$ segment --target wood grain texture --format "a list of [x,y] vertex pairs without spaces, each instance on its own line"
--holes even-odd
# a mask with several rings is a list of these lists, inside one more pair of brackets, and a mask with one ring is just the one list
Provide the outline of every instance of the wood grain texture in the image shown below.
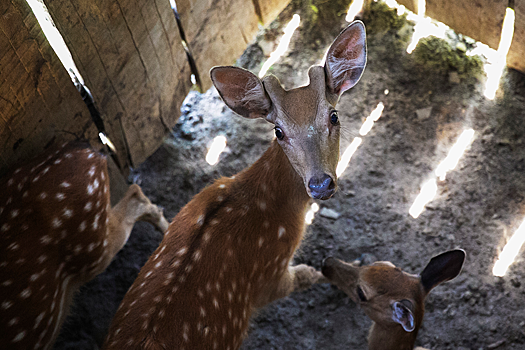
[[17,163],[31,158],[40,153],[45,146],[55,141],[64,141],[78,138],[95,139],[97,134],[85,105],[66,71],[47,41],[30,8],[24,0],[10,0],[0,2],[0,175]]
[[107,130],[110,137],[116,144],[120,152],[125,154],[129,151],[132,166],[138,165],[156,150],[161,143],[164,136],[175,125],[180,113],[180,107],[191,86],[189,69],[173,15],[168,1],[154,0],[96,0],[92,1],[72,0],[46,0],[45,2],[58,28],[65,40],[81,73],[90,89],[105,120]]
[[203,90],[207,90],[212,85],[209,72],[212,67],[218,65],[232,65],[255,37],[258,30],[258,19],[253,2],[249,0],[178,0],[177,5],[182,25],[185,32],[187,41],[197,65],[202,84]]
[[525,1],[515,1],[515,13],[516,15],[515,30],[512,43],[507,57],[507,63],[509,67],[513,68],[525,73],[525,59],[524,61],[525,53]]

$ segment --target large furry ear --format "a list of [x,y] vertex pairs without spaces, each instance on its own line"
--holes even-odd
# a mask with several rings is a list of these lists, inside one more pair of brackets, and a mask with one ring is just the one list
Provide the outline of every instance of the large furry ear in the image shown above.
[[364,70],[366,63],[366,38],[365,25],[360,21],[354,21],[344,30],[339,35],[332,44],[327,53],[325,65],[325,69],[327,81],[327,86],[330,93],[339,96],[345,91],[353,87],[359,80]]
[[247,118],[265,118],[271,110],[271,101],[266,92],[260,79],[252,73],[242,68],[227,66],[213,67],[210,72],[212,81],[226,105],[236,113]]
[[459,249],[448,251],[432,258],[420,275],[422,285],[427,294],[435,287],[440,284],[456,277],[461,271],[466,255],[463,250]]
[[415,327],[415,322],[412,303],[408,300],[403,300],[399,302],[394,302],[392,306],[392,320],[397,323],[401,325],[406,332],[410,332],[414,331]]

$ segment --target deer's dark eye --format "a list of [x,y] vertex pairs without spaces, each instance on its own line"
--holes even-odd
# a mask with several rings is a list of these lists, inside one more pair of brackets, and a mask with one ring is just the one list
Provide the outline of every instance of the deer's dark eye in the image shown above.
[[339,124],[339,120],[337,111],[336,110],[332,110],[330,114],[330,121],[333,125],[337,125]]
[[280,127],[277,126],[273,129],[275,129],[275,134],[277,138],[277,139],[282,140],[284,137],[284,133]]
[[357,294],[359,298],[362,302],[366,302],[367,300],[367,299],[361,287],[359,286],[357,286]]

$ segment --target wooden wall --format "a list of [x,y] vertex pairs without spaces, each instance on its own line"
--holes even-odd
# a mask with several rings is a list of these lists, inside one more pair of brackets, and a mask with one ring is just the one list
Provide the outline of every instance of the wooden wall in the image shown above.
[[[119,160],[123,165],[137,166],[159,147],[163,138],[177,122],[182,102],[192,86],[190,79],[191,72],[181,40],[173,11],[168,0],[43,0],[64,39],[87,86],[91,91],[103,118],[108,135],[117,147]],[[0,5],[0,175],[17,161],[32,157],[52,142],[80,137],[96,142],[97,131],[84,104],[65,70],[45,38],[30,8],[24,0],[1,0]],[[266,25],[288,4],[288,0],[186,0],[177,0],[177,7],[189,47],[194,57],[204,89],[210,88],[209,70],[212,66],[233,64],[257,34],[259,23]]]
[[[503,21],[506,9],[509,3],[509,0],[471,0],[467,1],[447,0],[426,0],[426,9],[425,14],[430,17],[444,23],[456,31],[486,44],[493,49],[497,49],[499,45]],[[515,0],[514,5],[515,15],[516,19],[515,24],[515,31],[510,49],[507,58],[507,66],[525,73],[525,61],[523,58],[525,55],[525,2],[521,0]],[[397,2],[403,5],[412,11],[417,13],[417,0],[397,0]]]

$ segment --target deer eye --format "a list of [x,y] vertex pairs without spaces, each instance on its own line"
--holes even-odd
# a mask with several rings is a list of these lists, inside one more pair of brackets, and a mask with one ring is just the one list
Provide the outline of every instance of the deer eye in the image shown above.
[[330,114],[330,122],[334,125],[338,125],[339,123],[338,112],[336,110],[332,110]]
[[277,138],[277,139],[282,140],[284,137],[284,133],[280,127],[277,126],[273,129],[275,129],[275,134]]
[[367,300],[367,299],[361,287],[359,286],[357,286],[357,294],[359,298],[362,302],[366,302]]

